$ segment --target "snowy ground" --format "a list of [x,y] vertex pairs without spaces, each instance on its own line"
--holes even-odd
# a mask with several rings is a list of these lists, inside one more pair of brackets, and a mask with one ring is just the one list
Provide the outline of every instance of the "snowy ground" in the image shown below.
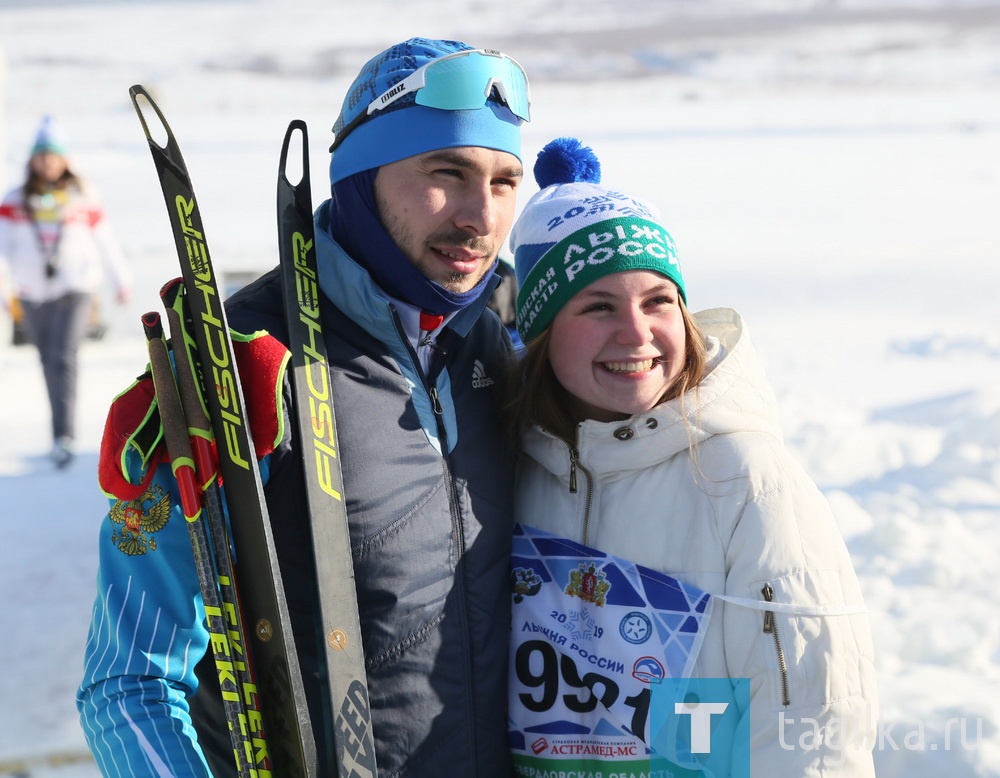
[[6,56],[6,81],[0,83],[0,185],[16,184],[39,117],[53,111],[65,124],[79,169],[100,187],[137,273],[135,300],[124,311],[105,306],[112,334],[82,353],[80,456],[68,472],[54,473],[47,462],[47,408],[33,351],[11,348],[0,330],[0,607],[0,774],[84,778],[98,774],[86,757],[73,702],[94,586],[96,527],[106,506],[95,485],[96,452],[107,404],[145,363],[137,316],[158,306],[157,289],[178,272],[151,161],[126,91],[139,82],[155,93],[186,153],[216,261],[224,270],[263,269],[274,263],[274,186],[280,138],[293,117],[310,124],[316,199],[323,197],[329,132],[347,83],[363,60],[389,43],[414,35],[456,38],[505,49],[532,72],[535,119],[524,134],[528,162],[551,137],[573,133],[597,150],[608,182],[657,202],[679,246],[694,308],[730,305],[745,314],[781,399],[787,439],[834,504],[861,578],[876,635],[882,703],[877,761],[881,778],[1000,776],[1000,628],[994,582],[1000,563],[1000,236],[1000,2],[857,0],[669,0],[526,0],[504,4],[478,0],[223,2],[72,2],[0,0],[0,56]]

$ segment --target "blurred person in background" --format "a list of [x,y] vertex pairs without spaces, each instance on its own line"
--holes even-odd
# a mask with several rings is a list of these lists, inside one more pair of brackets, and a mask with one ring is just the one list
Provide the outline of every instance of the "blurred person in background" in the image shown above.
[[110,282],[119,303],[125,303],[129,298],[130,272],[97,193],[71,169],[65,143],[52,117],[43,118],[30,153],[24,182],[7,193],[0,205],[0,261],[5,261],[13,288],[4,296],[5,304],[13,297],[20,310],[25,335],[39,351],[50,405],[53,445],[51,457],[56,466],[63,469],[72,462],[75,431],[79,347],[87,334],[93,303],[105,283]]

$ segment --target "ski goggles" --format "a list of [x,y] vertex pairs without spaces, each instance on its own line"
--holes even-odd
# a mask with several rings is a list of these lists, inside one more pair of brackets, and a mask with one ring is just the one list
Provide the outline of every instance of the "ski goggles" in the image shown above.
[[414,94],[415,104],[445,110],[473,110],[483,107],[495,92],[500,101],[520,120],[530,121],[530,99],[527,77],[522,67],[513,59],[494,49],[471,49],[452,53],[432,60],[374,99],[369,105],[341,130],[330,149],[334,150],[350,132],[377,112],[409,94]]

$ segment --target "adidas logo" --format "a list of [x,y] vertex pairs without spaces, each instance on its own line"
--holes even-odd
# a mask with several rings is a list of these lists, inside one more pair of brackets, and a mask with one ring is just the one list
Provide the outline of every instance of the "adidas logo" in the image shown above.
[[475,360],[473,370],[473,375],[472,386],[477,389],[489,387],[494,384],[494,381],[486,375],[485,369],[483,365],[479,360]]

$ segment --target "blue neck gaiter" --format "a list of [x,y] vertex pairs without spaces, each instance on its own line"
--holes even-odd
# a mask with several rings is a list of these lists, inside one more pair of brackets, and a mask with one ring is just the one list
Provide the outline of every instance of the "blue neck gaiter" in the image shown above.
[[378,285],[389,295],[431,314],[446,315],[462,309],[479,299],[487,287],[493,273],[487,273],[473,289],[460,293],[451,292],[423,275],[398,248],[385,229],[378,215],[374,192],[374,184],[377,168],[357,172],[333,184],[330,206],[330,234],[349,256],[365,268]]

